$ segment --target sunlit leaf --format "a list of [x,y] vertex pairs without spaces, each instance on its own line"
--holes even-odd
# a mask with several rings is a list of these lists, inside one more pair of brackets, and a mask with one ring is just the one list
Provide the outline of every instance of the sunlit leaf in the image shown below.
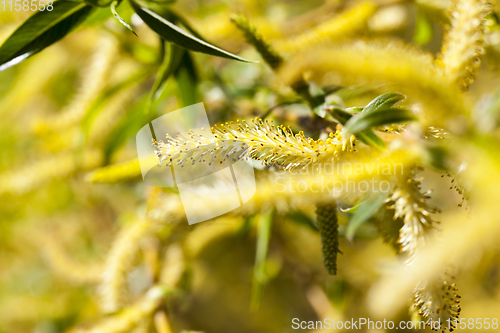
[[362,112],[365,114],[376,112],[387,109],[393,107],[397,103],[405,99],[405,96],[399,93],[390,92],[380,95],[374,99],[367,105],[363,109],[362,107]]
[[363,112],[356,116],[352,118],[347,122],[345,127],[348,132],[355,135],[366,130],[374,127],[383,125],[407,122],[417,120],[414,114],[408,110],[396,108],[390,108],[383,110],[378,110],[374,112],[366,114]]
[[273,210],[269,212],[261,215],[258,222],[257,241],[257,246],[254,269],[254,276],[252,290],[252,309],[257,309],[262,295],[263,285],[267,282],[267,278],[265,270],[266,259],[268,254],[272,225],[274,215]]
[[198,79],[194,65],[190,55],[188,52],[184,52],[182,56],[181,63],[179,67],[175,73],[175,76],[178,88],[178,95],[180,99],[181,104],[183,107],[192,105],[198,103],[199,101]]
[[45,10],[36,12],[21,25],[0,47],[0,72],[21,62],[61,39],[82,23],[85,18],[91,13],[92,7],[83,3],[62,0],[54,2],[52,11]]
[[183,56],[186,51],[183,49],[171,43],[165,42],[164,44],[165,52],[165,56],[158,72],[154,83],[149,95],[145,110],[146,114],[150,112],[153,105],[159,97],[165,88],[168,79],[178,68],[181,62]]
[[110,8],[113,15],[118,21],[135,35],[137,36],[137,35],[131,26],[117,13],[116,9],[117,5],[118,7],[119,1],[113,1],[111,4]]
[[348,223],[346,230],[346,239],[352,242],[352,240],[360,226],[370,219],[379,209],[382,205],[387,195],[386,193],[382,193],[371,197],[364,201],[358,205]]
[[240,57],[217,47],[205,41],[182,29],[150,9],[142,6],[137,1],[131,1],[132,6],[141,19],[154,31],[164,39],[186,49],[211,55],[247,62],[255,62],[250,60]]

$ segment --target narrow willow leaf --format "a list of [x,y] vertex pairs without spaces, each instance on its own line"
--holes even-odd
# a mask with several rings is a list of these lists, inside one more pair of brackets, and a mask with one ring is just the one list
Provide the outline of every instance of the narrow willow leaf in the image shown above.
[[271,211],[265,214],[262,214],[259,218],[257,234],[257,244],[254,268],[254,276],[252,289],[251,306],[255,311],[258,308],[262,294],[263,286],[267,281],[266,271],[265,270],[266,260],[268,253],[271,234],[272,224],[275,212]]
[[355,212],[361,207],[362,203],[361,203],[359,204],[358,204],[349,208],[344,209],[340,208],[339,209],[340,211],[344,213],[348,213],[353,214]]
[[298,210],[294,211],[292,211],[288,213],[288,217],[294,222],[301,225],[305,226],[315,231],[319,231],[319,229],[314,220],[302,211]]
[[390,93],[385,93],[379,96],[374,99],[367,105],[363,108],[362,112],[367,114],[369,113],[376,112],[387,109],[393,107],[397,103],[405,99],[405,96],[399,93],[389,92]]
[[126,23],[124,19],[117,13],[116,8],[119,4],[119,1],[113,1],[111,4],[110,8],[113,15],[119,22],[129,30],[136,36],[137,36],[136,32],[133,29],[128,23]]
[[345,127],[348,132],[355,135],[366,130],[374,127],[379,126],[390,124],[400,123],[417,120],[413,113],[405,109],[393,108],[388,109],[372,111],[371,113],[367,113],[363,112],[357,116],[352,118],[347,122]]
[[154,83],[149,95],[148,98],[145,110],[145,114],[149,114],[153,105],[158,99],[165,88],[167,79],[178,69],[184,54],[187,51],[171,43],[164,42],[165,56]]
[[380,208],[382,206],[387,195],[386,193],[381,193],[378,195],[370,198],[364,201],[358,205],[349,221],[346,230],[346,240],[352,241],[355,235],[357,230],[367,221],[375,215],[375,214]]
[[345,109],[346,112],[352,115],[358,113],[362,112],[364,108],[362,107],[349,107]]
[[142,6],[135,1],[131,1],[132,6],[141,19],[154,31],[164,39],[186,49],[211,55],[247,62],[255,62],[238,56],[217,47],[207,42],[180,28],[157,13],[147,8]]
[[178,88],[178,95],[180,99],[181,104],[183,107],[191,105],[198,103],[200,97],[198,87],[198,78],[195,67],[189,52],[184,52],[182,56],[181,62],[174,75],[175,75],[176,80]]
[[[361,107],[353,107],[345,110],[338,108],[327,109],[329,112],[327,114],[331,115],[334,120],[345,126],[348,121],[353,117],[352,113],[359,112],[364,109]],[[361,141],[370,146],[374,147],[378,149],[384,149],[386,146],[385,142],[379,137],[370,129],[368,129],[363,131],[356,134],[356,135]]]
[[329,109],[328,108],[324,109],[329,111],[329,112],[335,120],[344,126],[347,122],[352,116],[352,114],[342,109],[338,108],[333,108]]
[[366,130],[357,134],[357,137],[366,144],[373,147],[380,149],[384,149],[387,146],[384,141],[371,130]]
[[61,0],[54,2],[52,11],[40,11],[35,13],[22,24],[0,47],[0,72],[21,62],[61,39],[82,23],[87,16],[91,13],[93,7],[83,3]]

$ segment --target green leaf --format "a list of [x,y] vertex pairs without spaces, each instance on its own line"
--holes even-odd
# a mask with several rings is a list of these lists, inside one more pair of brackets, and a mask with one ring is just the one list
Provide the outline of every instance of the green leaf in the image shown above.
[[331,109],[327,109],[334,119],[336,121],[344,126],[347,122],[352,116],[352,114],[342,109],[338,108],[333,108]]
[[399,93],[389,92],[391,93],[385,93],[379,96],[374,99],[367,105],[363,108],[362,113],[369,113],[376,112],[387,109],[393,107],[397,103],[405,99],[405,96]]
[[348,213],[352,214],[358,210],[362,205],[362,203],[359,204],[354,206],[353,206],[349,208],[344,209],[340,208],[340,211],[344,213]]
[[[357,137],[363,142],[368,145],[380,149],[384,149],[386,146],[385,142],[379,137],[370,129],[368,129],[361,132],[357,133]],[[345,110],[338,108],[328,109],[329,113],[332,117],[336,121],[345,126],[346,124],[353,116],[351,112],[358,112],[364,108],[355,107],[353,108],[349,108]],[[350,112],[347,112],[348,109]]]
[[113,1],[111,4],[110,8],[113,15],[119,22],[129,30],[136,36],[138,36],[137,35],[131,26],[127,23],[125,21],[121,16],[117,13],[116,8],[119,4],[121,2],[117,1]]
[[132,6],[141,19],[154,31],[164,39],[186,49],[211,55],[247,62],[255,62],[238,56],[219,48],[192,34],[180,28],[157,13],[147,8],[140,5],[135,1],[131,1]]
[[21,62],[61,39],[81,24],[84,20],[92,11],[92,7],[83,3],[59,0],[54,2],[52,11],[38,11],[25,21],[0,47],[0,72]]
[[352,118],[346,123],[345,127],[348,132],[355,135],[368,129],[378,126],[389,124],[399,123],[417,120],[413,113],[405,109],[393,108],[389,108],[389,109],[372,111],[371,113],[365,113],[364,111],[358,115]]
[[257,235],[257,245],[254,269],[254,276],[252,288],[252,309],[257,310],[262,294],[263,286],[267,281],[267,277],[265,267],[269,246],[274,212],[271,211],[267,213],[260,215],[258,224]]
[[192,105],[198,103],[200,98],[199,94],[198,85],[198,79],[194,65],[194,64],[190,55],[189,52],[184,52],[182,57],[180,66],[175,73],[175,76],[178,88],[178,95],[180,99],[180,103],[183,107]]
[[388,193],[381,193],[377,195],[369,198],[358,205],[354,213],[350,219],[347,226],[346,231],[346,239],[351,242],[360,226],[370,219],[379,209],[382,205]]
[[165,52],[165,56],[161,65],[154,83],[147,100],[145,111],[146,114],[149,114],[153,105],[158,99],[166,87],[166,83],[169,77],[178,69],[185,52],[185,50],[171,43],[165,42],[164,44]]
[[352,115],[355,114],[359,113],[363,111],[364,107],[349,107],[345,109],[345,111]]
[[384,141],[371,130],[365,130],[365,131],[358,133],[357,136],[361,141],[368,145],[382,150],[382,149],[386,148],[386,145]]
[[109,6],[114,1],[112,0],[83,0],[82,2],[88,3],[89,4],[95,7],[105,8]]
[[295,210],[297,211],[292,211],[288,213],[288,217],[293,221],[298,224],[305,226],[317,232],[319,229],[314,220],[309,216],[302,211],[300,210]]

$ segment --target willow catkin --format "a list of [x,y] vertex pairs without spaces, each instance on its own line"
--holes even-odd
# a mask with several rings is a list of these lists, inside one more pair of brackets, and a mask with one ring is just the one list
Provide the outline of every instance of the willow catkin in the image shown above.
[[254,46],[271,68],[275,69],[279,67],[283,61],[283,59],[272,47],[263,37],[257,30],[256,27],[251,24],[245,16],[236,14],[231,16],[231,20],[244,34],[248,42]]
[[438,222],[433,220],[432,215],[439,212],[439,209],[430,205],[426,202],[429,197],[430,192],[421,193],[421,186],[422,178],[416,178],[412,177],[408,178],[402,177],[399,182],[396,188],[385,201],[390,205],[386,208],[395,210],[394,219],[403,218],[403,225],[400,230],[399,235],[398,244],[400,244],[400,253],[407,256],[409,263],[413,260],[416,255],[418,250],[426,244],[434,231]]
[[56,236],[49,233],[45,233],[45,241],[40,242],[39,246],[41,251],[48,263],[55,272],[58,275],[70,281],[80,284],[95,284],[100,283],[103,269],[101,265],[87,265],[77,262],[68,256],[64,251]]
[[139,160],[136,158],[131,160],[99,168],[96,169],[90,172],[85,176],[85,180],[90,183],[113,183],[128,182],[142,179],[141,178],[141,171],[140,164]]
[[442,49],[442,54],[437,63],[441,66],[443,76],[456,84],[463,89],[467,89],[470,83],[474,81],[478,69],[480,65],[480,55],[484,52],[483,45],[483,39],[485,28],[485,18],[491,10],[491,7],[487,0],[453,0],[450,15],[450,21],[451,25],[446,35]]
[[34,161],[21,168],[9,170],[0,175],[0,194],[7,192],[18,194],[23,194],[47,183],[54,179],[60,179],[68,177],[74,174],[80,168],[84,170],[94,168],[102,162],[102,153],[96,150],[88,150],[83,153],[82,160],[79,166],[74,153],[63,153],[45,158],[38,161]]
[[419,315],[423,317],[427,325],[431,327],[435,330],[441,330],[443,333],[447,327],[451,333],[456,328],[455,321],[458,320],[461,311],[460,302],[460,297],[457,293],[458,290],[455,284],[451,282],[451,277],[445,274],[444,276],[431,281],[421,282],[414,292],[414,303],[412,306],[417,310]]
[[95,98],[106,84],[106,79],[113,63],[117,50],[117,41],[112,35],[102,35],[96,47],[89,66],[83,73],[82,84],[78,92],[71,102],[60,113],[49,119],[36,125],[36,130],[42,132],[53,132],[63,128],[71,126],[79,122],[88,109]]
[[120,333],[129,332],[153,315],[154,311],[161,305],[164,299],[170,292],[168,289],[158,286],[154,286],[139,300],[116,315],[104,318],[94,326],[86,329],[84,328],[77,328],[72,330],[71,333]]
[[326,140],[315,140],[306,137],[302,131],[295,135],[291,129],[284,126],[275,126],[272,121],[255,118],[251,127],[246,121],[217,125],[212,128],[212,135],[189,132],[187,136],[179,135],[171,138],[168,134],[165,142],[161,141],[154,142],[157,149],[155,152],[161,164],[165,161],[168,168],[174,163],[178,165],[201,163],[213,164],[218,163],[220,154],[223,162],[230,157],[234,160],[251,157],[261,161],[263,165],[280,167],[286,170],[292,170],[296,168],[303,168],[311,164],[329,161],[347,153],[354,152],[354,136],[343,134],[339,131],[330,134]]
[[340,251],[339,248],[339,240],[338,221],[336,213],[337,206],[335,201],[334,202],[326,203],[317,204],[316,215],[317,213],[317,222],[321,238],[324,265],[329,274],[335,275],[337,272],[337,256]]
[[294,53],[301,50],[310,49],[320,44],[330,41],[334,41],[343,40],[361,32],[366,26],[368,19],[375,13],[377,6],[373,3],[367,1],[347,10],[334,18],[321,24],[313,29],[308,30],[289,40],[280,42],[277,46],[279,51]]
[[154,221],[147,219],[141,219],[125,226],[119,233],[110,250],[106,260],[102,277],[102,281],[99,289],[101,296],[101,307],[104,313],[113,313],[121,309],[125,303],[127,296],[127,275],[132,268],[134,259],[140,248],[140,241],[153,231],[157,225]]

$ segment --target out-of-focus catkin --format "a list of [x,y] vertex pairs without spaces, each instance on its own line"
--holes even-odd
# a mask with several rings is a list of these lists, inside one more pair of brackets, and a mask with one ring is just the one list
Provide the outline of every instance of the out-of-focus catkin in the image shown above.
[[485,28],[485,17],[491,10],[491,6],[487,0],[453,0],[449,16],[451,25],[446,35],[442,49],[442,53],[437,62],[443,76],[451,81],[453,81],[461,88],[465,90],[474,80],[478,69],[480,65],[480,56],[484,53],[483,44],[483,39]]
[[108,34],[103,34],[96,47],[89,66],[86,70],[82,71],[83,75],[81,88],[71,102],[59,113],[52,118],[40,123],[36,124],[35,129],[40,132],[55,132],[62,128],[68,127],[77,124],[89,108],[95,98],[106,84],[106,79],[113,63],[117,51],[117,42],[115,38]]
[[101,265],[94,264],[94,265],[87,264],[87,265],[77,262],[68,256],[64,251],[56,236],[49,233],[45,233],[45,241],[38,243],[41,251],[48,263],[56,273],[58,275],[70,281],[80,284],[95,284],[100,283],[103,269]]
[[317,222],[321,238],[324,263],[325,267],[329,274],[335,275],[337,272],[337,256],[340,251],[338,237],[339,237],[337,213],[337,207],[336,202],[331,202],[329,203],[325,203],[317,204],[316,215],[317,213]]
[[127,275],[131,269],[133,264],[133,259],[138,252],[140,247],[140,241],[149,234],[155,230],[156,223],[148,219],[139,220],[122,228],[112,246],[105,262],[105,267],[102,276],[102,282],[99,288],[101,296],[101,307],[104,313],[113,313],[121,309],[125,303],[127,296]]
[[170,291],[164,287],[154,286],[143,297],[133,304],[116,315],[105,318],[94,326],[88,329],[82,328],[77,328],[71,331],[71,333],[118,333],[129,332],[142,323],[144,319],[152,316],[154,312],[161,304],[165,297]]

